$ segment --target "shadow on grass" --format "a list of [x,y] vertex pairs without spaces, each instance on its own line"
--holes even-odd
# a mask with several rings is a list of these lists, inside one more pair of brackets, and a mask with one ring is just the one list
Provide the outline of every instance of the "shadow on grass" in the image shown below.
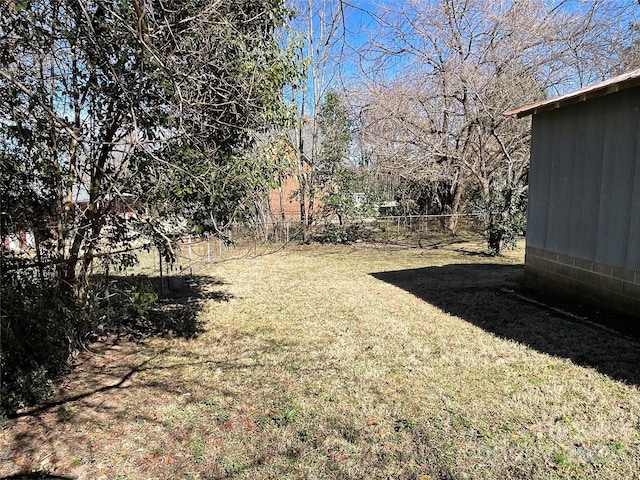
[[[540,352],[569,359],[579,365],[593,368],[617,380],[640,386],[640,346],[637,340],[583,321],[575,318],[570,318],[543,306],[530,303],[515,295],[509,294],[504,288],[522,291],[520,284],[523,274],[523,267],[519,265],[453,264],[444,266],[373,273],[373,277],[403,289],[441,309],[500,337],[524,344]],[[611,324],[614,316],[619,324],[626,322],[637,326],[638,321],[573,305],[582,314],[586,313],[589,321],[598,324]],[[551,306],[557,299],[537,296],[536,300]],[[563,301],[563,308],[571,310],[572,304]]]
[[[28,416],[34,416],[40,413],[49,411],[56,407],[59,407],[67,403],[81,400],[99,393],[121,388],[126,382],[130,380],[133,375],[142,371],[149,362],[161,354],[166,353],[163,350],[161,353],[143,362],[139,365],[129,368],[127,372],[118,377],[117,382],[106,385],[99,386],[79,394],[64,396],[56,400],[44,402],[34,407],[21,410],[17,412],[11,412],[6,417],[12,419]],[[97,370],[95,373],[98,374]]]
[[[117,343],[121,340],[141,342],[153,337],[167,337],[193,339],[204,332],[204,326],[197,316],[205,301],[228,301],[232,296],[222,289],[225,283],[209,276],[174,276],[165,279],[161,294],[155,302],[145,306],[145,311],[130,307],[118,308],[113,305],[111,318],[105,321],[100,330],[94,333],[91,342],[99,341],[91,346],[92,353],[98,353],[109,342]],[[147,361],[122,373],[117,382],[104,385],[78,395],[41,403],[24,409],[7,412],[7,418],[18,418],[48,411],[67,402],[79,400],[101,392],[119,388],[135,374],[145,367]],[[110,278],[113,296],[118,297],[117,292],[143,292],[159,290],[159,279],[154,277],[128,276]],[[131,290],[131,286],[136,286],[137,290]]]
[[210,301],[224,302],[230,299],[231,295],[219,288],[225,283],[209,276],[173,275],[163,278],[161,286],[159,277],[146,277],[142,276],[128,277],[113,277],[114,285],[137,284],[147,285],[158,294],[158,299],[150,305],[149,309],[144,315],[134,310],[128,315],[118,315],[111,319],[105,327],[106,333],[114,333],[121,337],[126,337],[132,341],[142,341],[147,338],[154,337],[175,337],[193,339],[204,331],[202,323],[198,319],[198,313],[202,306],[203,302]]

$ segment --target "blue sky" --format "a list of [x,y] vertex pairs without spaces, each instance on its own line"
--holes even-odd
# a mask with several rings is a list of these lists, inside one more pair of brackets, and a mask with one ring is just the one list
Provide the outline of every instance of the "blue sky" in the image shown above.
[[[338,91],[345,86],[367,82],[368,76],[375,74],[377,80],[394,78],[410,57],[401,55],[395,56],[395,63],[391,63],[388,58],[385,62],[386,70],[380,70],[381,62],[372,57],[365,59],[358,55],[358,50],[365,46],[372,39],[391,45],[393,37],[385,39],[383,35],[389,35],[389,31],[380,27],[378,15],[384,11],[385,7],[400,11],[405,8],[414,8],[414,1],[354,0],[342,0],[345,17],[344,29],[346,44],[338,42],[332,47],[334,49],[330,67],[337,74],[331,79]],[[626,28],[632,21],[640,22],[640,6],[636,0],[607,0],[601,4],[611,9],[621,6],[629,7],[626,18],[616,18],[620,25]],[[594,5],[593,1],[579,0],[545,0],[548,6],[559,5],[561,9],[571,12],[590,7]],[[599,79],[586,75],[586,80],[576,78],[574,84],[565,86],[568,90],[576,87],[582,81],[589,83]],[[335,8],[340,5],[339,0],[328,1],[330,8]],[[423,0],[420,4],[426,5],[440,2],[443,0]],[[323,0],[312,0],[315,8],[320,7],[324,4]],[[309,107],[306,112],[311,113]]]

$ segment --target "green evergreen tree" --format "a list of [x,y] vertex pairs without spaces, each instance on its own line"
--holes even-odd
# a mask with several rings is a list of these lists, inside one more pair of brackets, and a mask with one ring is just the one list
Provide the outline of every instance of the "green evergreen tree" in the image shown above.
[[[2,339],[3,403],[6,391],[27,377],[29,372],[48,367],[46,355],[34,359],[36,349],[46,353],[48,338],[57,351],[80,341],[97,319],[92,309],[99,301],[92,286],[95,259],[118,268],[135,260],[129,255],[112,252],[126,250],[141,239],[172,256],[171,234],[184,223],[197,231],[221,231],[227,223],[238,216],[253,194],[272,179],[273,159],[246,155],[260,132],[272,129],[287,117],[282,88],[299,77],[292,49],[282,45],[280,33],[291,15],[283,0],[239,0],[231,2],[183,0],[150,1],[10,0],[0,4],[0,197],[10,202],[2,215],[2,236],[25,229],[35,235],[37,256],[36,269],[21,269],[19,260],[3,252],[0,283],[2,287]],[[122,205],[136,213],[123,217]],[[29,314],[40,310],[40,322]]]
[[340,96],[335,91],[329,90],[325,97],[318,116],[321,138],[320,152],[316,169],[317,184],[322,193],[323,209],[327,215],[336,215],[340,225],[343,225],[344,219],[353,213],[356,206],[353,198],[355,183],[355,174],[348,164],[351,145],[353,127],[348,110]]

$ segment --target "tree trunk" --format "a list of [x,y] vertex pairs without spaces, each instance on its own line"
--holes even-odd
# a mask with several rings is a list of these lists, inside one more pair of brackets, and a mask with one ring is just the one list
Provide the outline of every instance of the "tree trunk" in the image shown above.
[[490,251],[495,255],[499,255],[502,249],[502,239],[503,235],[500,231],[495,228],[491,227],[488,233],[488,246]]
[[450,212],[448,213],[452,216],[446,218],[446,226],[447,230],[452,236],[456,236],[459,219],[457,216],[460,212],[460,209],[462,201],[462,189],[457,185],[452,188],[453,190],[453,194],[451,198]]

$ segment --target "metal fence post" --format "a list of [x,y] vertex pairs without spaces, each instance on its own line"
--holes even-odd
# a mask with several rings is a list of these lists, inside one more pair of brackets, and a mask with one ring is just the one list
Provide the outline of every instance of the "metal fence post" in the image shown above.
[[190,275],[193,275],[192,264],[192,252],[191,239],[191,235],[188,235],[188,245],[189,263],[189,267]]
[[158,248],[159,268],[160,291],[160,295],[164,294],[163,280],[162,263],[162,254],[159,248]]

